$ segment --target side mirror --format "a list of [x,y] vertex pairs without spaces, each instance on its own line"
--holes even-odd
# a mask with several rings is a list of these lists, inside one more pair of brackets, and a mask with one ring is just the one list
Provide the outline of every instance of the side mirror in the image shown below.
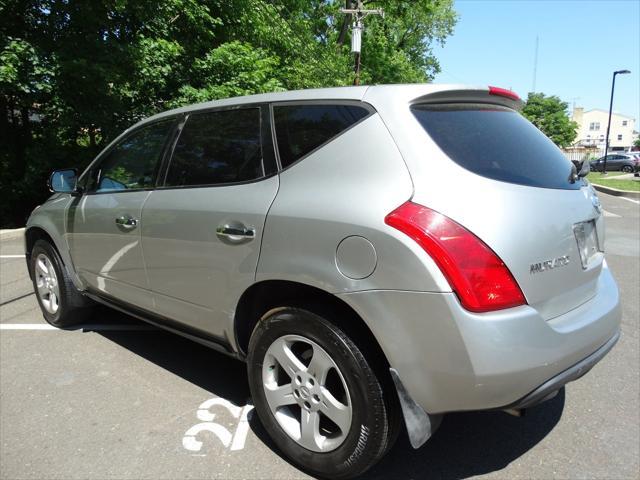
[[590,163],[588,160],[584,160],[581,165],[581,166],[578,170],[578,177],[582,177],[581,178],[585,177],[589,174],[591,170]]
[[570,183],[574,183],[580,178],[584,178],[589,174],[591,170],[589,161],[585,160],[581,162],[576,160],[572,160],[571,163],[572,163],[571,172],[569,178]]
[[53,171],[48,180],[48,187],[50,191],[57,193],[79,193],[77,186],[77,169],[63,169]]

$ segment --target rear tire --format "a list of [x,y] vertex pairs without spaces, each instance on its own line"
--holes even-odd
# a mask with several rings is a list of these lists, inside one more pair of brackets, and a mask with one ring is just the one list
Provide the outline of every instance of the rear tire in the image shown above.
[[55,247],[45,240],[37,240],[31,252],[29,268],[36,296],[44,317],[47,322],[56,327],[63,328],[78,324],[84,321],[90,313],[93,302],[81,294],[74,286]]
[[628,173],[632,173],[634,170],[634,168],[632,166],[626,165],[621,168],[622,172]]
[[397,433],[394,423],[397,418],[396,412],[391,412],[394,402],[385,402],[382,384],[358,347],[342,330],[321,316],[299,308],[283,308],[272,313],[258,323],[250,339],[248,363],[249,383],[254,404],[262,423],[280,450],[296,465],[313,475],[333,479],[346,479],[362,474],[379,460],[389,448]]

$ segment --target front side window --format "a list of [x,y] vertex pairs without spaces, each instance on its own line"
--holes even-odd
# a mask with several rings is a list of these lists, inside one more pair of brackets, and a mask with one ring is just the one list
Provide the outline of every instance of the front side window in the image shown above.
[[140,129],[129,135],[109,151],[93,172],[91,190],[98,192],[133,190],[154,187],[158,168],[168,135],[173,125],[173,121],[163,121]]
[[352,105],[280,105],[274,107],[274,118],[278,149],[282,168],[287,167],[338,135],[353,125],[369,115],[369,111],[363,107]]
[[264,176],[262,158],[260,108],[245,108],[192,114],[189,116],[181,132],[168,169],[165,186],[188,186],[228,184],[255,180]]

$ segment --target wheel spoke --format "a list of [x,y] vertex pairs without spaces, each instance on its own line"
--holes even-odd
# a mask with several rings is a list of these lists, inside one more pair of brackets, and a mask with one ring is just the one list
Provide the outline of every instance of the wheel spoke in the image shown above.
[[336,424],[340,428],[342,432],[348,432],[351,424],[351,419],[350,408],[340,402],[325,388],[323,391],[323,401],[321,402],[320,411]]
[[37,269],[41,274],[42,275],[46,277],[49,273],[46,262],[43,257],[39,257],[36,263],[36,267]]
[[313,344],[313,354],[307,372],[314,376],[318,382],[322,385],[325,383],[329,370],[334,367],[334,363],[325,351]]
[[271,388],[265,386],[265,395],[273,413],[280,407],[295,404],[296,400],[293,396],[293,391],[291,383],[288,384]]
[[274,346],[273,350],[270,351],[276,359],[285,372],[293,379],[296,373],[305,369],[304,365],[295,355],[285,340],[279,339],[278,344]]
[[57,311],[59,303],[57,295],[52,291],[51,291],[49,295],[50,307],[52,311],[53,314]]
[[318,412],[312,412],[302,409],[301,414],[301,438],[300,443],[307,448],[315,450],[320,449],[322,446],[320,441],[322,440],[319,430],[320,417]]

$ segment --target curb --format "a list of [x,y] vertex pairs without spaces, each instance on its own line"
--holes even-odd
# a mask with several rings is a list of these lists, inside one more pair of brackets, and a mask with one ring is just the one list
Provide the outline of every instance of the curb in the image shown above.
[[632,191],[621,190],[592,183],[590,184],[598,191],[612,195],[640,199],[640,192]]
[[23,228],[11,229],[4,229],[0,230],[0,238],[2,239],[17,238],[23,236],[25,230],[24,226]]

